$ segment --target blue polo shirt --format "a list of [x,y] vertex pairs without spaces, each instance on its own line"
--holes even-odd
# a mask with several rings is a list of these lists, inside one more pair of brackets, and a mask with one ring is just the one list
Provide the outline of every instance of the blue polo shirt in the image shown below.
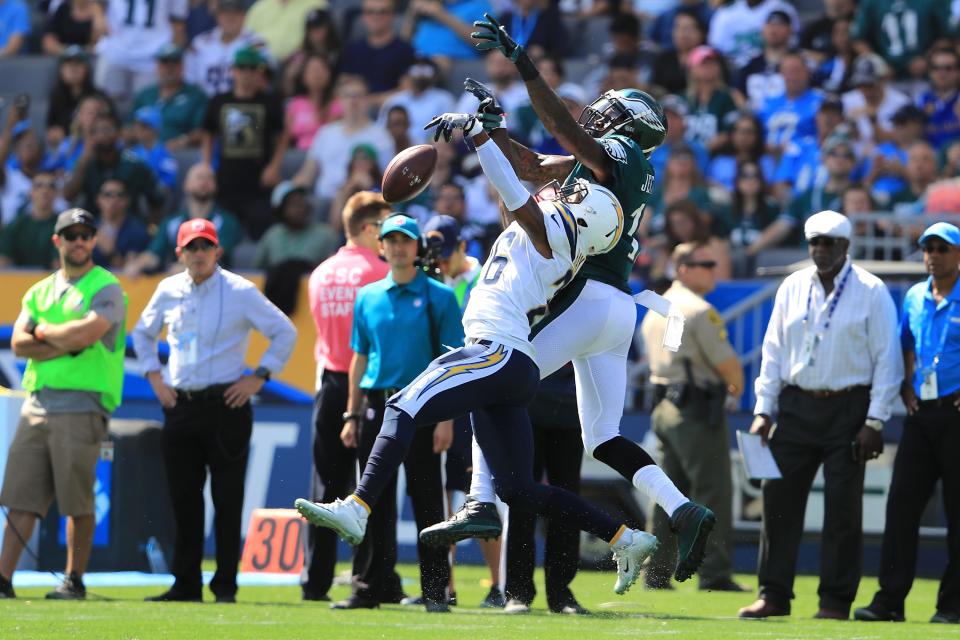
[[[464,41],[452,30],[438,21],[431,18],[420,18],[412,38],[412,45],[418,55],[429,57],[439,55],[448,56],[455,59],[474,59],[480,57],[476,49],[470,44]],[[472,25],[475,20],[482,20],[484,13],[494,14],[493,6],[486,0],[453,0],[445,3],[446,10],[451,14],[468,25]]]
[[418,270],[416,277],[405,285],[396,283],[389,273],[386,278],[362,287],[357,294],[354,310],[351,349],[358,354],[368,356],[367,368],[359,385],[364,389],[384,389],[405,387],[421,374],[438,354],[433,353],[428,312],[428,303],[433,319],[433,326],[438,330],[441,353],[445,346],[456,348],[463,345],[464,339],[460,310],[453,290]]
[[912,382],[916,393],[919,398],[922,379],[921,370],[932,365],[932,360],[936,355],[945,329],[946,333],[944,346],[936,369],[938,393],[941,398],[960,389],[960,283],[956,284],[948,296],[936,305],[931,292],[932,276],[925,281],[911,287],[904,298],[901,322],[901,341],[903,350],[916,352],[915,370]]

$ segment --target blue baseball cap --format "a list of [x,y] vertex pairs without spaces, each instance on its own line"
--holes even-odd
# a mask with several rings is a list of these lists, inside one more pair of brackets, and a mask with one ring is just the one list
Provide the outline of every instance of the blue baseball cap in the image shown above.
[[383,221],[380,231],[379,238],[382,239],[391,232],[400,232],[415,240],[420,239],[420,229],[416,220],[406,215],[398,213],[392,215]]
[[423,233],[428,238],[438,233],[442,240],[440,247],[440,256],[443,258],[449,258],[452,253],[456,250],[461,240],[461,225],[456,219],[448,215],[436,215],[429,220],[424,227]]
[[161,130],[162,120],[162,115],[160,109],[152,106],[145,106],[135,110],[134,117],[135,122],[143,124],[150,127],[156,131]]
[[927,228],[919,238],[918,243],[922,245],[926,239],[933,237],[937,237],[952,245],[960,246],[960,228],[952,224],[945,222],[937,222]]

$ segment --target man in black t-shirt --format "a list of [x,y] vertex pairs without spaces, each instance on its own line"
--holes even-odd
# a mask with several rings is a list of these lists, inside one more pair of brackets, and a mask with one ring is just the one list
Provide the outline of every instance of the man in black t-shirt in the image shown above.
[[365,33],[365,37],[349,42],[340,57],[338,72],[360,76],[367,82],[371,95],[371,99],[378,107],[392,93],[397,90],[400,79],[414,62],[414,51],[410,44],[399,37],[394,27],[395,10],[393,0],[364,0],[362,4],[362,21]]
[[280,169],[288,141],[282,105],[277,96],[264,93],[261,89],[261,75],[267,64],[263,54],[255,48],[242,48],[236,51],[232,71],[234,83],[232,92],[217,95],[209,102],[202,126],[203,134],[202,159],[212,164],[215,142],[218,156],[217,177],[223,206],[237,214],[249,235],[256,241],[273,221],[269,201],[270,190],[280,181]]

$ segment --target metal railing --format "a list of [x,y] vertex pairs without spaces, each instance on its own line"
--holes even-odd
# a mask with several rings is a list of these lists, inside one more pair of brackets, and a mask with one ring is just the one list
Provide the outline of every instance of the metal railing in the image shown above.
[[752,382],[759,374],[763,339],[769,315],[780,282],[778,278],[768,283],[764,287],[740,301],[720,314],[723,321],[727,326],[731,343],[741,360],[744,372],[744,379],[747,381],[741,401],[741,407],[751,411],[755,403],[754,386]]

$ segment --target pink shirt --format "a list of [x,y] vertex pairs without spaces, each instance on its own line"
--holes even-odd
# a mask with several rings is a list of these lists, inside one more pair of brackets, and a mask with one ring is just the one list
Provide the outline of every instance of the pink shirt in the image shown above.
[[290,135],[297,148],[304,150],[308,149],[317,131],[324,125],[341,117],[343,112],[341,103],[336,99],[331,102],[321,115],[316,105],[306,96],[296,96],[289,101],[286,112]]
[[374,252],[362,246],[344,246],[334,255],[319,265],[311,275],[308,286],[310,307],[317,331],[315,354],[319,369],[341,372],[348,372],[353,353],[350,347],[354,305],[357,292],[361,287],[386,277],[390,267]]

